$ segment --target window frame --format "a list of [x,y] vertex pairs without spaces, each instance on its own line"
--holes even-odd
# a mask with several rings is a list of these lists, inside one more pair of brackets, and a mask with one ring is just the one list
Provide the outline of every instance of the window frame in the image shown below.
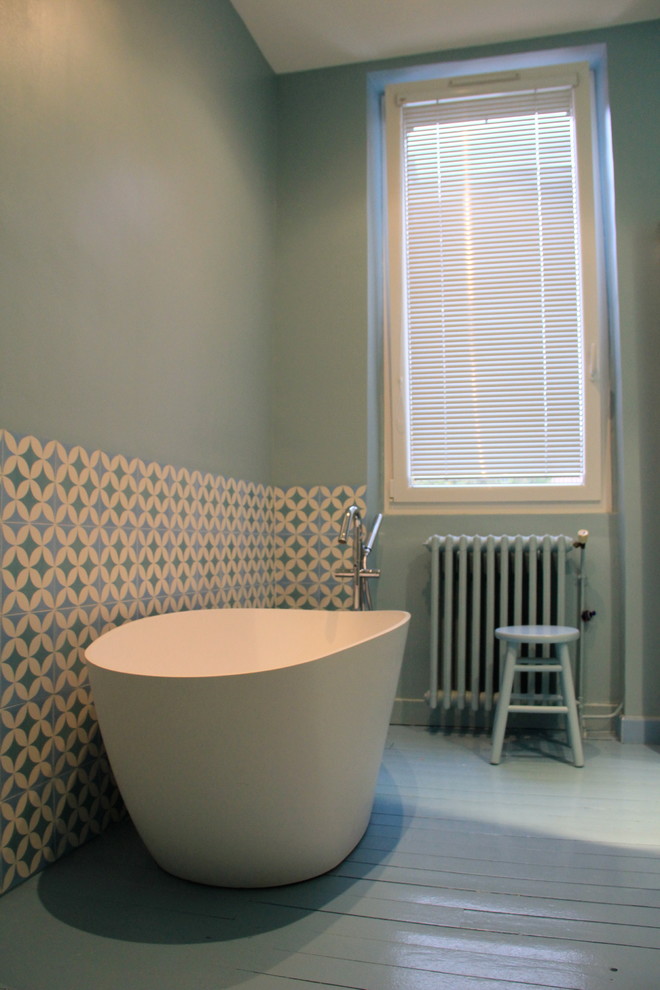
[[[598,153],[593,74],[587,61],[568,60],[542,66],[502,68],[502,59],[495,70],[470,73],[467,62],[457,74],[386,84],[383,89],[384,225],[385,252],[384,265],[384,437],[385,507],[388,512],[445,511],[569,511],[573,509],[607,511],[609,499],[607,480],[609,476],[607,354],[602,253],[602,231],[599,205],[601,192],[598,173]],[[585,434],[585,482],[581,485],[410,487],[407,474],[405,371],[405,343],[403,269],[403,201],[401,183],[401,116],[398,110],[400,97],[463,95],[510,91],[549,85],[568,78],[574,80],[581,256],[581,275],[583,307],[583,363]]]

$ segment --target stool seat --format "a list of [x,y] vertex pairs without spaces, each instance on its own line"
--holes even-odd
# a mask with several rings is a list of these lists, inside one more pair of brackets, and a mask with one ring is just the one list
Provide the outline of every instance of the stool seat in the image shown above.
[[[493,726],[491,763],[499,765],[509,712],[535,712],[541,714],[557,713],[566,714],[569,741],[573,751],[574,765],[579,768],[585,764],[568,645],[579,638],[580,632],[576,627],[551,625],[515,625],[499,627],[495,630],[495,636],[507,644],[499,696]],[[511,696],[515,672],[539,673],[546,672],[558,673],[561,686],[563,704],[554,705],[542,704],[511,705]],[[521,656],[521,647],[527,644],[555,646],[555,656],[549,659]]]
[[538,625],[514,625],[512,626],[499,627],[495,631],[495,636],[499,639],[509,642],[544,644],[551,644],[563,642],[570,642],[578,639],[580,634],[577,628],[568,626]]

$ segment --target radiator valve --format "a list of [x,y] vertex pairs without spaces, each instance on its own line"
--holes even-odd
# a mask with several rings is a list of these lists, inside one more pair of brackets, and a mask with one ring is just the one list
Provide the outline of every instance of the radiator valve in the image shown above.
[[588,530],[578,530],[577,537],[573,544],[574,547],[584,549],[586,545],[589,535]]

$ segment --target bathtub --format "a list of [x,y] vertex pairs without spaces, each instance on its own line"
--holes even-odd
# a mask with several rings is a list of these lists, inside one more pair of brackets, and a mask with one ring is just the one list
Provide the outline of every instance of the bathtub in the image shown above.
[[103,634],[85,652],[99,723],[112,769],[135,827],[157,864],[176,876],[206,884],[236,887],[274,886],[301,881],[331,869],[351,852],[366,830],[400,669],[410,615],[399,611],[348,612],[283,609],[216,609],[159,615],[130,622]]

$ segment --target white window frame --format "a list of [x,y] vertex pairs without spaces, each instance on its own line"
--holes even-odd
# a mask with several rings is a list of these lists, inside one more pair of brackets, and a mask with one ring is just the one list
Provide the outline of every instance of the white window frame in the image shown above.
[[[486,74],[398,83],[385,87],[386,230],[387,240],[384,368],[385,372],[385,506],[387,511],[476,511],[563,511],[580,510],[607,511],[609,498],[607,487],[609,453],[606,400],[608,395],[601,253],[596,138],[592,73],[587,62],[570,63]],[[574,86],[583,314],[583,368],[585,435],[586,439],[584,484],[578,485],[413,487],[408,479],[405,299],[403,256],[402,147],[400,106],[403,100],[501,92],[553,85],[570,77]]]

